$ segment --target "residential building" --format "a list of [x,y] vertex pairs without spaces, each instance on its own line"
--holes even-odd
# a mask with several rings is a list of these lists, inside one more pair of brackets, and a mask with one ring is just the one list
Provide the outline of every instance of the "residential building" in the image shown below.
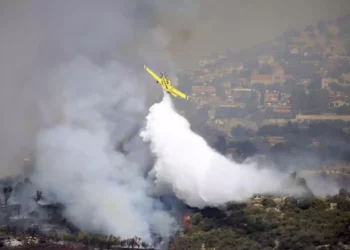
[[260,65],[267,64],[268,64],[272,65],[274,62],[274,57],[270,55],[263,55],[259,56],[258,60]]
[[307,121],[316,120],[320,121],[327,120],[337,120],[350,121],[350,115],[336,115],[332,114],[316,115],[306,115],[298,114],[295,119],[298,121]]
[[212,57],[210,58],[205,58],[200,60],[198,64],[200,67],[204,67],[208,65],[213,64],[215,63],[217,59],[216,59]]
[[324,68],[320,68],[316,73],[317,75],[322,77],[326,77],[326,76],[328,72],[328,70]]
[[192,94],[195,95],[202,95],[207,94],[212,95],[216,95],[216,88],[213,86],[192,86]]
[[325,89],[329,90],[329,84],[334,83],[336,83],[337,85],[338,81],[338,80],[334,78],[324,77],[323,79],[322,77],[321,85],[323,89]]
[[239,78],[237,82],[238,83],[238,87],[239,86],[242,88],[250,88],[251,86],[249,79],[245,78]]
[[330,101],[342,100],[346,102],[349,102],[349,98],[348,97],[345,93],[341,92],[333,92],[329,94],[329,97]]
[[304,64],[311,65],[315,67],[319,66],[320,62],[319,60],[311,60],[313,59],[310,60],[306,59],[301,62]]
[[220,105],[222,101],[221,101],[220,97],[216,96],[206,96],[208,97],[204,96],[206,97],[201,97],[199,103],[199,105],[207,105],[205,104],[212,105]]
[[345,73],[347,74],[344,73],[341,75],[341,79],[345,82],[350,83],[350,73]]
[[290,49],[290,54],[299,54],[299,52],[298,48],[294,48]]
[[238,104],[241,103],[257,102],[258,101],[260,97],[260,93],[257,91],[253,89],[243,88],[234,88],[236,89],[231,89],[231,95],[234,103]]
[[287,141],[286,140],[283,136],[268,136],[270,137],[265,137],[265,141],[271,146],[273,146],[277,144],[283,144]]
[[222,86],[225,91],[225,92],[227,95],[230,94],[230,91],[232,87],[232,83],[230,81],[226,81],[222,83]]
[[277,105],[273,107],[273,111],[277,113],[282,113],[287,114],[291,113],[291,106],[287,105]]
[[308,86],[310,84],[311,84],[312,79],[311,78],[307,78],[305,79],[300,79],[300,82],[297,82],[297,85],[302,86],[304,86],[304,88]]
[[337,100],[332,101],[329,103],[329,107],[332,108],[337,108],[345,106],[348,107],[350,106],[349,102],[344,101],[344,100],[339,99]]
[[260,83],[267,85],[272,84],[274,83],[273,78],[273,76],[272,75],[260,74],[256,73],[258,72],[254,72],[254,75],[253,72],[250,78],[251,78],[251,85],[257,84]]
[[277,65],[274,65],[272,74],[259,74],[257,70],[254,70],[251,75],[250,79],[251,81],[251,85],[261,83],[267,85],[273,84],[275,83],[284,84],[285,80],[285,77],[284,70],[281,66]]
[[290,103],[291,94],[289,94],[281,92],[279,97],[279,101],[281,102],[278,102],[282,105],[289,105]]
[[264,104],[266,105],[277,104],[279,101],[279,92],[277,91],[270,91],[266,90],[265,93]]

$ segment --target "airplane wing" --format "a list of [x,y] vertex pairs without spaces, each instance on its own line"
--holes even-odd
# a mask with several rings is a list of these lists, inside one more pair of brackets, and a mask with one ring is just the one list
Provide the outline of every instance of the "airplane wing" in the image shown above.
[[161,83],[161,81],[160,77],[156,74],[150,69],[146,66],[144,64],[144,69],[159,83]]
[[183,93],[175,88],[176,87],[171,86],[170,87],[169,91],[176,95],[177,96],[181,97],[182,98],[187,100],[189,99],[188,96]]

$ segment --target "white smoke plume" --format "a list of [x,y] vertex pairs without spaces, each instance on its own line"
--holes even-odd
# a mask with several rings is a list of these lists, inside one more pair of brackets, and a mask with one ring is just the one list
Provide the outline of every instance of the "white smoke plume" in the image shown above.
[[172,190],[178,198],[184,200],[188,205],[201,208],[205,206],[213,206],[220,205],[226,202],[233,201],[241,202],[246,200],[255,194],[301,194],[302,190],[293,185],[289,186],[285,185],[287,176],[275,170],[266,168],[262,168],[253,162],[248,162],[241,164],[235,163],[212,149],[203,138],[193,132],[187,120],[175,111],[171,100],[168,94],[165,94],[164,99],[159,103],[153,105],[147,118],[147,124],[145,128],[141,133],[143,140],[150,143],[151,149],[156,158],[156,163],[151,173],[160,189],[168,188],[168,190]]
[[[36,151],[36,168],[32,178],[33,182],[41,188],[49,198],[61,202],[67,206],[66,216],[75,224],[84,230],[107,233],[126,238],[137,236],[150,243],[152,232],[167,238],[171,233],[174,221],[170,215],[166,213],[158,202],[147,193],[152,190],[152,186],[143,178],[147,160],[147,149],[138,137],[130,141],[133,145],[133,158],[115,151],[116,144],[123,141],[124,137],[131,133],[143,117],[144,109],[144,102],[142,94],[137,91],[137,79],[133,77],[129,70],[118,63],[112,63],[102,68],[85,59],[77,59],[53,72],[49,79],[50,86],[60,86],[59,94],[52,106],[62,108],[58,110],[51,109],[50,105],[46,105],[46,127],[41,130],[37,138]],[[62,106],[57,105],[58,101],[62,101]]]
[[[117,1],[103,0],[79,0],[71,1],[37,0],[25,1],[5,0],[0,2],[0,29],[1,33],[0,54],[1,65],[0,70],[0,107],[2,120],[0,127],[1,148],[0,153],[1,163],[0,178],[10,177],[22,174],[24,170],[23,159],[31,155],[38,130],[41,126],[38,107],[38,101],[45,102],[55,96],[55,88],[47,89],[47,80],[48,71],[63,63],[68,63],[77,57],[82,56],[99,65],[112,61],[117,61],[134,69],[133,74],[143,74],[143,63],[147,65],[158,72],[176,73],[177,69],[172,59],[187,57],[187,52],[191,47],[196,24],[195,1],[167,1],[159,0],[139,1],[121,0]],[[147,98],[149,103],[158,98],[161,93],[158,87],[146,81],[139,81],[139,91],[147,92]]]
[[[0,170],[0,177],[27,175],[22,159],[33,155],[34,170],[30,178],[49,200],[55,200],[66,204],[68,218],[83,230],[100,231],[125,238],[137,235],[148,241],[152,232],[158,233],[165,237],[169,235],[174,221],[163,209],[161,204],[151,197],[152,185],[144,178],[150,164],[148,148],[139,137],[129,140],[146,115],[148,104],[159,98],[160,90],[143,70],[143,63],[158,72],[165,71],[171,74],[177,71],[173,58],[180,55],[186,55],[184,48],[189,49],[195,27],[194,4],[188,1],[174,3],[157,0],[141,1],[78,0],[71,2],[33,0],[29,3],[9,0],[0,2],[0,25],[3,39],[0,48],[2,62],[1,79],[1,102],[3,122],[0,131],[3,144],[0,155],[4,166]],[[114,152],[121,147],[128,152],[128,156]],[[126,145],[121,145],[123,141],[127,141]],[[29,202],[21,198],[22,203]]]

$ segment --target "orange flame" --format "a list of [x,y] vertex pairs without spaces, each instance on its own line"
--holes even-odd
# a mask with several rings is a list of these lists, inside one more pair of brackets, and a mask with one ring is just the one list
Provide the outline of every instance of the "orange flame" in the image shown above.
[[190,217],[188,213],[186,212],[184,215],[184,223],[186,227],[190,227],[191,226]]

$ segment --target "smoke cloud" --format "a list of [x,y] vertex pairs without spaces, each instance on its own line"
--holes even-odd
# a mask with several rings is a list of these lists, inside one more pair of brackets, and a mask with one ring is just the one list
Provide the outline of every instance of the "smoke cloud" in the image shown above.
[[[124,144],[133,144],[133,158],[115,151],[116,144],[123,142],[125,136],[129,135],[142,119],[144,111],[144,104],[142,94],[135,96],[137,92],[137,79],[130,77],[130,70],[118,63],[112,63],[103,68],[99,67],[85,59],[81,58],[64,65],[53,73],[49,79],[50,84],[54,85],[61,83],[61,95],[64,101],[60,111],[59,121],[56,117],[45,116],[47,121],[53,121],[40,131],[37,139],[36,150],[36,169],[31,179],[47,194],[52,194],[49,199],[61,202],[67,206],[66,216],[82,229],[116,235],[125,238],[130,238],[136,235],[149,242],[151,238],[151,232],[167,237],[171,234],[174,221],[172,217],[164,211],[160,203],[151,197],[148,192],[153,188],[143,177],[147,160],[147,150],[137,137]],[[51,109],[45,114],[58,114]]]
[[[258,168],[255,163],[237,164],[212,151],[202,138],[191,132],[189,123],[176,113],[168,96],[160,103],[151,108],[146,129],[142,135],[143,139],[150,142],[156,157],[156,163],[151,173],[156,180],[156,191],[151,180],[144,178],[152,162],[147,147],[137,135],[137,128],[141,126],[149,104],[161,95],[159,88],[143,75],[143,63],[158,71],[167,71],[171,77],[179,69],[172,59],[189,61],[188,54],[209,38],[195,32],[200,23],[197,19],[198,1],[166,2],[160,0],[148,1],[97,1],[87,0],[70,2],[39,0],[27,2],[11,0],[0,2],[0,24],[2,39],[0,46],[1,62],[0,74],[1,80],[0,106],[3,120],[0,127],[2,167],[0,171],[0,177],[12,176],[23,173],[23,158],[35,151],[35,167],[30,179],[49,200],[61,202],[67,206],[66,216],[83,230],[102,232],[128,238],[136,235],[150,242],[153,232],[167,238],[174,229],[174,220],[155,196],[171,191],[190,205],[201,207],[231,200],[244,200],[254,193],[279,193],[284,175],[276,171]],[[208,33],[208,26],[204,25],[205,33],[217,40],[219,36]],[[299,192],[292,187],[288,192]]]
[[65,215],[82,230],[109,233],[125,238],[137,236],[149,242],[153,232],[167,238],[174,229],[174,220],[154,195],[152,183],[144,178],[151,165],[148,148],[137,135],[150,103],[159,98],[161,92],[143,70],[144,63],[156,71],[166,71],[172,75],[178,70],[172,59],[174,55],[187,55],[185,50],[194,28],[191,24],[195,18],[195,8],[192,2],[165,3],[158,0],[143,2],[133,1],[85,0],[66,3],[43,0],[33,0],[30,4],[15,0],[0,2],[0,26],[3,38],[0,47],[2,66],[0,70],[2,91],[0,97],[3,122],[0,128],[2,145],[0,154],[3,166],[0,170],[0,177],[15,176],[23,173],[23,159],[35,152],[32,159],[35,165],[30,178],[49,200],[63,203],[67,208]]
[[184,201],[189,205],[194,207],[215,206],[231,201],[235,201],[240,202],[245,201],[255,194],[272,194],[279,195],[286,194],[301,195],[303,190],[292,183],[288,183],[288,176],[272,168],[265,168],[252,161],[247,161],[242,164],[235,163],[212,149],[203,138],[193,132],[187,120],[175,111],[171,100],[168,94],[165,94],[164,99],[159,103],[153,105],[147,118],[147,124],[145,128],[141,133],[143,140],[150,143],[150,147],[156,158],[156,162],[154,168],[150,173],[159,189],[164,192],[164,190],[171,191],[180,199]]
[[[83,56],[101,67],[111,61],[116,61],[135,70],[130,75],[143,75],[143,64],[147,64],[153,69],[170,73],[176,72],[176,67],[172,60],[173,56],[186,55],[186,48],[194,28],[192,24],[196,18],[195,13],[195,5],[191,2],[164,3],[164,1],[156,0],[144,2],[124,0],[118,1],[102,0],[98,1],[90,0],[79,0],[72,2],[63,2],[44,0],[33,0],[29,2],[14,0],[0,1],[0,29],[1,33],[0,52],[1,57],[0,78],[1,91],[0,98],[2,121],[0,128],[1,147],[0,154],[1,159],[0,178],[14,176],[23,173],[23,159],[32,153],[37,133],[41,126],[41,108],[51,102],[53,98],[57,99],[56,91],[60,84],[56,86],[47,86],[47,80],[51,71],[56,69],[59,65],[70,62],[78,57]],[[138,91],[146,93],[147,105],[162,96],[160,90],[153,84],[149,84],[149,79],[145,76],[143,80],[138,82]],[[57,100],[56,106],[61,105],[62,100]],[[167,19],[171,15],[171,22]]]

